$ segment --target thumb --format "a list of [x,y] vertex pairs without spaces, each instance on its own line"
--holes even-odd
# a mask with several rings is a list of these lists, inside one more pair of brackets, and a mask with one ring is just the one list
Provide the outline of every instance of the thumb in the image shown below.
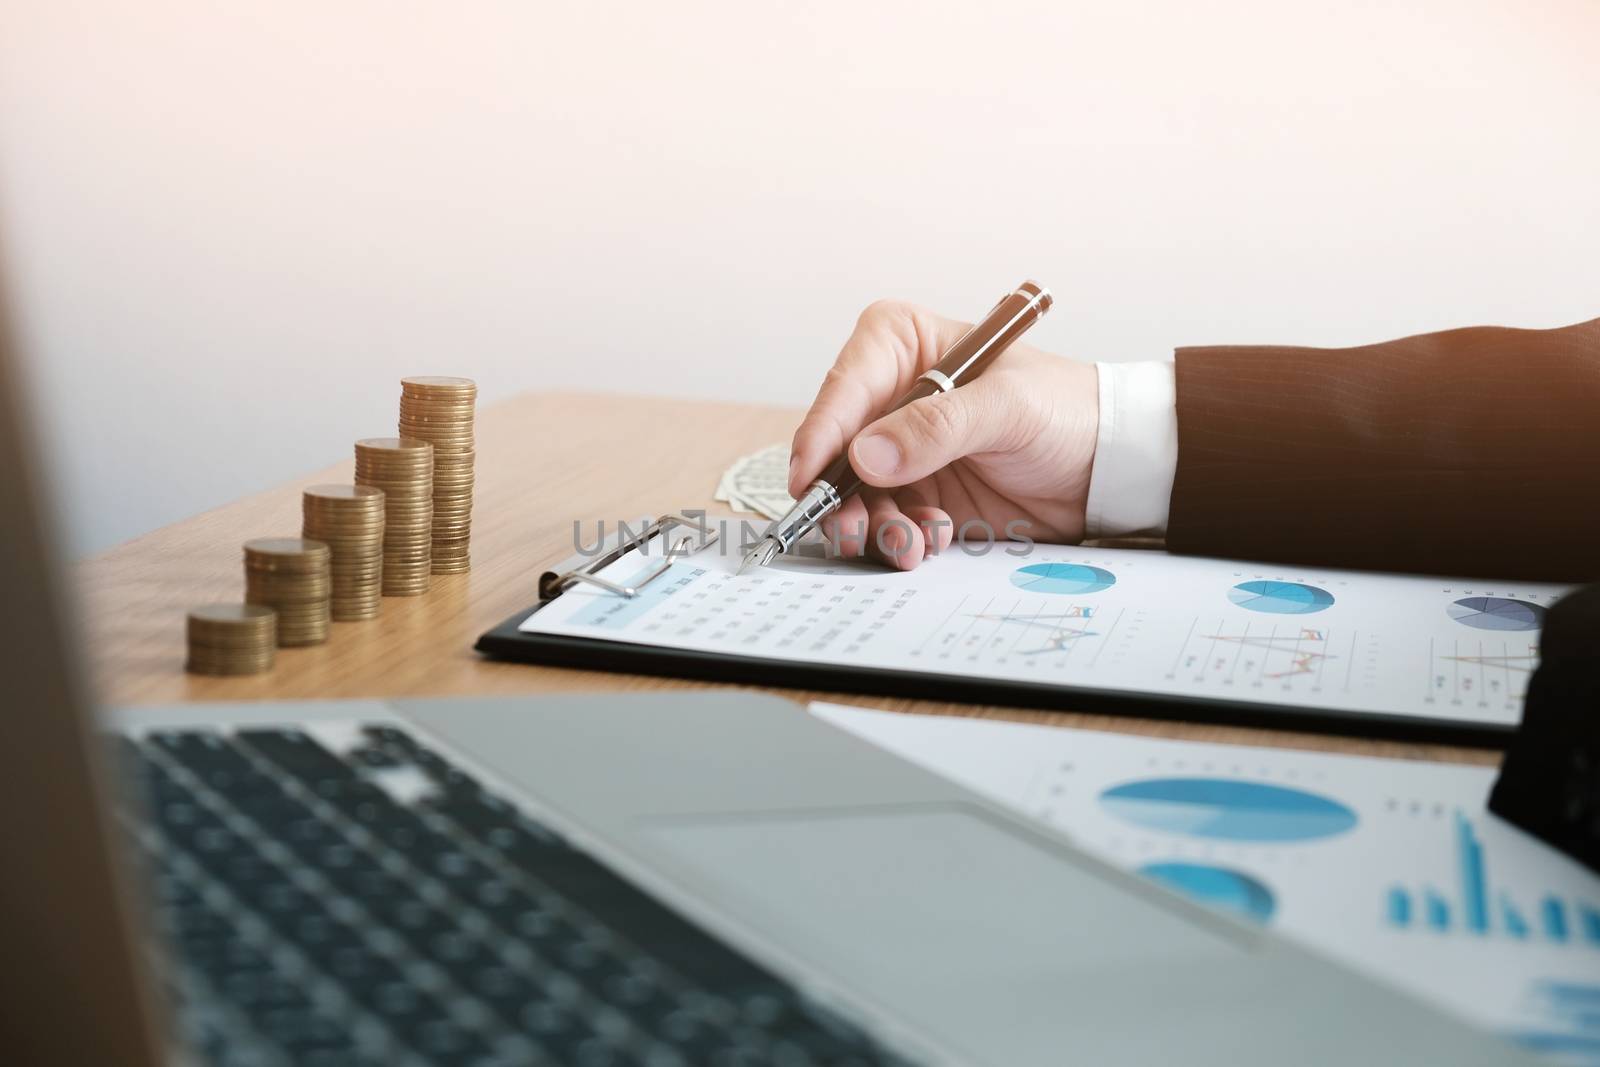
[[1022,417],[1020,398],[1002,386],[998,376],[990,376],[957,389],[916,400],[868,425],[852,442],[848,454],[855,470],[868,485],[887,488],[913,483],[967,455],[1000,449],[1014,434]]

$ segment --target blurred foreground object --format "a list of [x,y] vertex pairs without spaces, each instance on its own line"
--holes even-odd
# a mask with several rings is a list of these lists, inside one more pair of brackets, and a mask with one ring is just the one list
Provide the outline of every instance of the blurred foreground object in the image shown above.
[[1592,586],[1563,598],[1549,611],[1540,645],[1541,661],[1528,690],[1521,727],[1510,746],[1488,805],[1495,813],[1600,872],[1600,586]]

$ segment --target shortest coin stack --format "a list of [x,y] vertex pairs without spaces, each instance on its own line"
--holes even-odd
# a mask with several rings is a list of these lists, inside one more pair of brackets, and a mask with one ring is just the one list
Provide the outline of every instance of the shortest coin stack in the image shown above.
[[265,538],[245,542],[246,603],[271,607],[277,612],[277,639],[280,647],[314,645],[325,641],[329,634],[331,581],[329,547],[323,542],[299,538]]
[[357,621],[378,617],[382,592],[385,515],[385,492],[373,486],[332,484],[311,486],[303,492],[303,537],[327,544],[330,550],[331,616],[334,621]]
[[276,612],[268,607],[250,604],[214,604],[193,609],[187,615],[187,672],[208,675],[244,675],[265,672],[273,666],[277,637]]

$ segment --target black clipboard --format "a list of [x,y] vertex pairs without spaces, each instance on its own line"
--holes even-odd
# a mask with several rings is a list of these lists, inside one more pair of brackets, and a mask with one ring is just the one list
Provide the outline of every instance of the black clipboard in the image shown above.
[[[711,545],[716,535],[699,519],[670,514],[642,527],[638,534],[619,538],[615,547],[587,562],[576,559],[542,574],[539,583],[540,601],[481,635],[474,647],[479,653],[501,660],[584,669],[649,674],[704,681],[1023,707],[1036,709],[1330,733],[1365,737],[1503,749],[1517,730],[1512,726],[1353,710],[1343,711],[1276,704],[1137,692],[870,667],[822,664],[521,631],[521,623],[574,584],[589,583],[629,597],[664,572],[675,558]],[[630,588],[599,578],[597,573],[627,553],[658,538],[667,546],[662,566]],[[680,539],[674,531],[692,531]]]

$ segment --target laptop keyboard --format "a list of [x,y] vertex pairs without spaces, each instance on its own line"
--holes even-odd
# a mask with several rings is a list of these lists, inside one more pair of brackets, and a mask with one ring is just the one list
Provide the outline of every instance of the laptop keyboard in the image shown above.
[[186,1042],[203,1061],[235,1067],[293,1064],[314,1067],[415,1064],[706,1067],[902,1064],[868,1036],[508,804],[400,728],[371,725],[337,753],[304,730],[174,731],[116,740],[120,765],[141,801],[123,809],[121,823],[148,871],[162,948],[153,950]]

